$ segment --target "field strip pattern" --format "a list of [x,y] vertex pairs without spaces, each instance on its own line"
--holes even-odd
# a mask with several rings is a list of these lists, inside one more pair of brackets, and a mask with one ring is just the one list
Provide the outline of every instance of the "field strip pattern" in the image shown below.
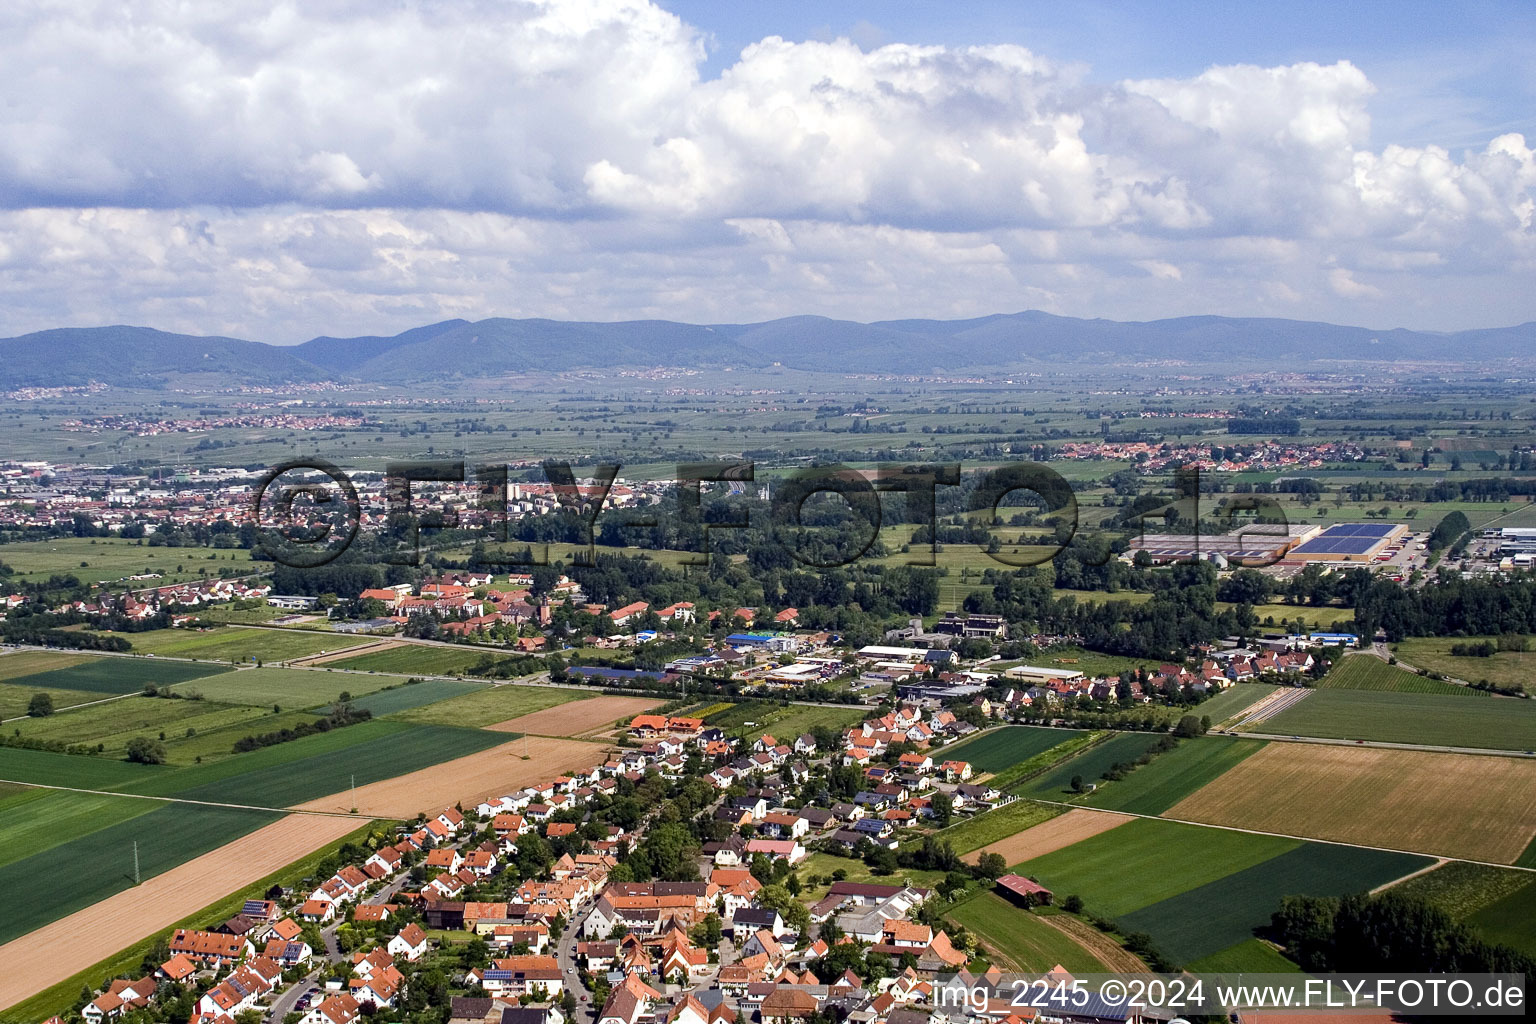
[[361,823],[358,818],[325,818],[293,814],[117,894],[5,944],[0,949],[0,1009],[4,1009],[99,962],[148,935],[167,928],[221,898],[268,875],[320,847],[353,832]]
[[344,811],[335,811],[282,808],[250,804],[225,802],[92,789],[0,779],[0,784],[19,786],[28,788],[105,797],[148,801],[158,804],[180,804],[228,809],[283,813],[291,813],[296,810],[300,813],[333,816],[350,816]]
[[1287,689],[1268,695],[1232,722],[1232,728],[1239,728],[1263,722],[1298,703],[1313,692],[1309,689]]
[[1007,864],[1013,865],[1042,856],[1113,829],[1134,820],[1133,816],[1078,808],[1007,837],[964,854],[962,859],[969,863],[975,863],[983,853],[996,853],[1003,856]]
[[1352,844],[1379,845],[1443,856],[1513,865],[1536,837],[1536,763],[1522,759],[1333,745],[1271,743],[1167,810],[1171,818],[1297,834]]
[[658,699],[637,697],[601,696],[566,703],[486,726],[489,730],[542,736],[575,737],[609,728],[615,720],[640,714],[664,702]]
[[366,817],[413,818],[416,814],[459,803],[469,808],[490,797],[511,793],[530,785],[547,782],[570,770],[589,767],[606,759],[605,747],[590,742],[546,737],[525,737],[426,768],[298,804],[296,810],[346,812],[353,808]]

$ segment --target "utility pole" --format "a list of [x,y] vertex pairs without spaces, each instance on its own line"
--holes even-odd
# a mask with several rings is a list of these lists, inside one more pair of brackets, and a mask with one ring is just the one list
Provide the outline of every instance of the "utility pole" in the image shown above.
[[350,805],[351,809],[355,814],[356,810],[355,787],[355,773],[352,773],[350,777],[351,781],[351,796]]
[[134,869],[134,882],[135,886],[140,885],[140,871],[138,849],[136,839],[133,843]]

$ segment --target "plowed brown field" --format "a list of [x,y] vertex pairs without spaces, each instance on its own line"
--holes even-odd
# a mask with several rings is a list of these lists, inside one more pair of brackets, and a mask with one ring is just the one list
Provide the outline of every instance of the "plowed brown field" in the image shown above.
[[532,734],[538,736],[575,737],[612,729],[615,720],[632,717],[659,705],[662,701],[650,698],[613,696],[601,696],[570,702],[521,716],[485,727],[492,730]]
[[1000,853],[1009,865],[1017,864],[1063,848],[1116,827],[1133,819],[1128,815],[1080,808],[1072,810],[1001,840],[965,854],[962,859],[974,864],[984,852]]

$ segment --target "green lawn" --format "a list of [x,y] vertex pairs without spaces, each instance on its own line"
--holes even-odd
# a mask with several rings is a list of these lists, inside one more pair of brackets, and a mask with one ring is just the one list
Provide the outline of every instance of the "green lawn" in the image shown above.
[[1177,747],[1154,758],[1149,764],[1141,766],[1119,781],[1101,783],[1100,788],[1080,801],[1090,806],[1141,814],[1161,814],[1176,803],[1254,753],[1264,745],[1262,741],[1238,740],[1227,737],[1208,736],[1182,740]]
[[1119,733],[1060,764],[1014,790],[1021,795],[1050,800],[1068,800],[1076,795],[1071,788],[1071,779],[1079,775],[1086,784],[1102,782],[1102,774],[1116,764],[1133,762],[1164,738],[1164,734],[1148,733]]
[[46,693],[53,700],[54,711],[102,700],[106,696],[98,692],[43,688],[0,683],[0,721],[25,716],[33,696],[40,692]]
[[1500,651],[1488,657],[1461,657],[1450,655],[1452,645],[1490,641],[1497,642],[1498,637],[1467,637],[1463,638],[1409,638],[1395,645],[1393,649],[1404,662],[1457,678],[1474,682],[1485,680],[1500,686],[1521,686],[1531,693],[1536,693],[1536,637],[1527,637],[1531,650],[1522,652]]
[[782,742],[792,744],[797,737],[808,732],[815,726],[825,726],[840,732],[863,720],[870,713],[868,708],[827,705],[818,707],[794,705],[787,708],[781,706],[774,712],[757,718],[758,725],[749,731],[754,735],[769,733]]
[[[875,875],[862,860],[818,852],[809,855],[799,866],[798,872],[802,879],[815,875],[830,877],[834,871],[841,870],[846,873],[846,880],[855,883],[869,883],[885,885],[909,884],[920,887],[933,888],[945,878],[944,872],[918,869],[897,869],[893,875]],[[825,896],[830,884],[805,887],[800,897],[803,902],[813,903]]]
[[1036,878],[1054,892],[1058,901],[1071,894],[1080,895],[1089,909],[1112,919],[1212,882],[1232,873],[1264,862],[1301,845],[1299,841],[1149,819],[1134,819],[1116,828],[1018,866],[1017,873]]
[[1040,917],[1015,905],[992,891],[965,902],[949,913],[950,919],[966,928],[986,948],[988,960],[1003,971],[1028,973],[1045,972],[1059,964],[1076,974],[1109,972],[1109,968],[1066,934],[1044,922]]
[[1284,956],[1271,945],[1256,938],[1248,938],[1235,945],[1203,957],[1188,964],[1186,968],[1195,973],[1267,973],[1271,974],[1290,973],[1300,973],[1300,967]]
[[170,629],[125,635],[132,643],[134,651],[174,657],[226,662],[275,662],[324,653],[341,651],[369,642],[367,638],[289,629],[228,626],[204,631],[181,629]]
[[937,834],[938,838],[950,842],[956,853],[966,853],[1013,835],[1062,813],[1062,808],[1019,799],[1003,807],[988,811],[953,825]]
[[186,805],[166,805],[136,815],[140,801],[120,800],[130,817],[120,820],[99,818],[102,828],[0,867],[0,903],[7,911],[0,919],[0,943],[4,943],[133,885],[133,843],[137,841],[141,876],[150,878],[278,819],[278,814]]
[[1449,700],[1437,694],[1382,692],[1339,689],[1321,689],[1253,728],[1264,733],[1513,750],[1536,749],[1536,702],[1506,698],[1465,699]]
[[1424,693],[1451,696],[1489,696],[1486,692],[1442,681],[1433,680],[1390,664],[1379,658],[1366,654],[1355,654],[1346,657],[1318,683],[1320,688],[1403,693]]
[[436,647],[421,645],[404,645],[386,650],[360,653],[329,664],[350,670],[414,675],[465,675],[470,668],[483,664],[494,664],[514,660],[494,649],[466,647],[462,648]]
[[1221,877],[1119,917],[1117,923],[1128,932],[1150,933],[1160,950],[1176,963],[1185,964],[1219,952],[1253,937],[1255,929],[1269,925],[1271,915],[1286,894],[1324,896],[1366,891],[1432,863],[1431,858],[1330,844],[1306,843],[1241,870],[1230,870]]
[[489,688],[481,688],[457,697],[404,711],[393,717],[401,720],[422,724],[476,727],[499,723],[526,714],[589,696],[587,692],[550,687],[502,685]]
[[263,668],[237,670],[177,685],[172,689],[183,694],[201,694],[206,700],[271,707],[275,704],[287,709],[314,708],[334,703],[342,692],[360,695],[376,690],[389,681],[320,669]]
[[197,678],[202,678],[229,670],[221,666],[123,657],[104,657],[66,667],[9,679],[11,685],[88,691],[104,695],[132,693],[148,685],[165,686]]
[[977,736],[944,748],[941,755],[943,760],[961,760],[969,762],[976,772],[996,774],[1069,740],[1084,735],[1081,731],[1027,726],[1011,726],[986,731]]

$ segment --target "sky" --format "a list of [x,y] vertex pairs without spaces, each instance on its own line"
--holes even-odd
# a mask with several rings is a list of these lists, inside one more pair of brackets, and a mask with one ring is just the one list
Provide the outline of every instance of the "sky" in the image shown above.
[[1293,317],[1367,326],[1450,330],[1536,321],[1536,4],[1076,3],[738,0],[309,0],[305,3],[11,0],[0,16],[0,336],[51,327],[127,323],[291,344],[316,335],[387,334],[450,317],[662,318],[719,324],[813,314],[861,320],[964,317],[1028,309],[1129,321],[1198,314]]

